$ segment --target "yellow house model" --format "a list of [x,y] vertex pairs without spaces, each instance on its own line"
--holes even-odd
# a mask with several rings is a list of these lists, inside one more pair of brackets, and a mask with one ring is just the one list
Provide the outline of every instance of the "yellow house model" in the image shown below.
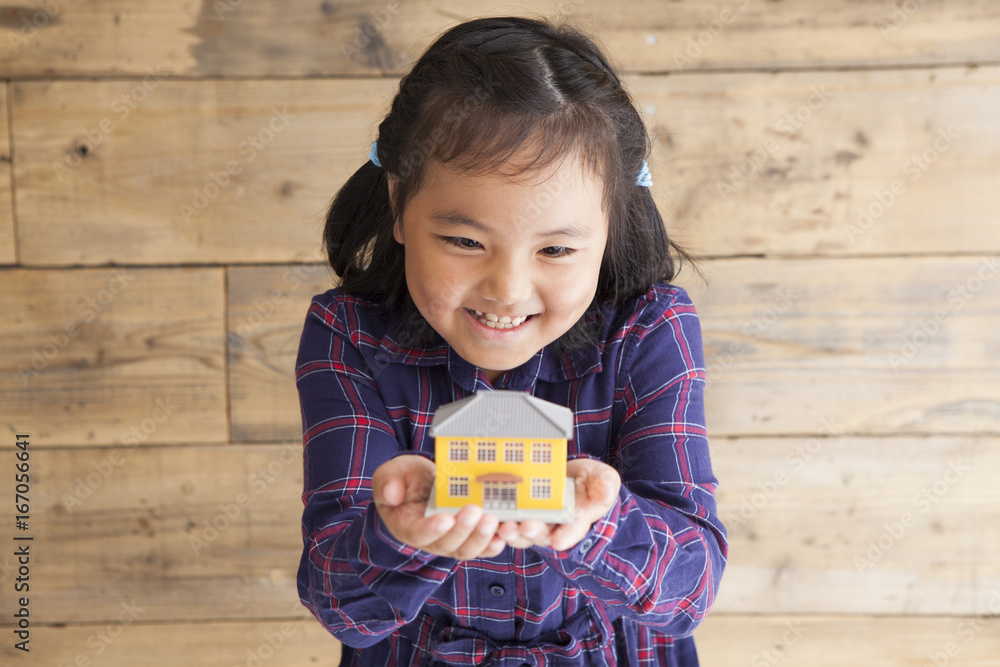
[[457,513],[464,505],[477,504],[502,520],[540,519],[549,523],[565,523],[573,520],[575,488],[566,481],[567,442],[573,436],[573,415],[570,409],[518,391],[497,390],[479,392],[469,397],[440,407],[433,418],[430,433],[435,440],[436,477],[427,513],[442,512]]

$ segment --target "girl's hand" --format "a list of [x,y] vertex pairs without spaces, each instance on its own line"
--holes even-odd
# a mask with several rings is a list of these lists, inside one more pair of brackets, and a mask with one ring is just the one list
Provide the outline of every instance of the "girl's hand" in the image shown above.
[[498,520],[475,505],[466,506],[455,516],[443,513],[428,517],[424,516],[435,474],[435,464],[425,457],[417,455],[400,455],[382,464],[374,472],[372,480],[373,501],[380,516],[391,534],[402,543],[438,555],[462,560],[497,556],[506,546],[503,540],[496,536]]
[[575,520],[570,524],[546,524],[538,520],[531,519],[520,522],[503,522],[498,529],[498,534],[510,547],[525,548],[532,546],[548,546],[560,552],[573,548],[586,536],[594,522],[604,516],[614,505],[617,499],[621,483],[620,474],[612,467],[596,459],[579,458],[567,462],[567,477],[574,480],[576,492]]

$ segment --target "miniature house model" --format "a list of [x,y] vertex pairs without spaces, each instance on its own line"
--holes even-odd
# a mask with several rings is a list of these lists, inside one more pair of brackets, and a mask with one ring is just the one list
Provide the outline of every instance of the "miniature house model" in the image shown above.
[[518,391],[497,390],[479,392],[466,398],[440,407],[433,417],[430,434],[435,440],[436,478],[426,513],[447,512],[454,514],[467,504],[477,504],[501,520],[521,520],[533,517],[549,523],[567,523],[573,520],[575,490],[573,484],[566,484],[567,441],[573,437],[573,414],[570,409]]

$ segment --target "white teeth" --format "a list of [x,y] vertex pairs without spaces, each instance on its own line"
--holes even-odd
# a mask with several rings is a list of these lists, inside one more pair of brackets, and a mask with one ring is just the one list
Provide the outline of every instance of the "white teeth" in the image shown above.
[[526,321],[529,316],[519,316],[515,317],[505,316],[499,316],[493,313],[485,313],[481,311],[470,309],[481,322],[488,327],[496,329],[511,329],[520,325]]

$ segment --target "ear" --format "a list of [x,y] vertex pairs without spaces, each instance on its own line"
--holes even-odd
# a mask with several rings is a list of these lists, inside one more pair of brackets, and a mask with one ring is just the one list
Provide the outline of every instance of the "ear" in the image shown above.
[[[392,210],[397,210],[395,203],[397,201],[398,181],[396,177],[390,174],[388,179],[389,183],[389,192],[391,207]],[[400,244],[404,243],[402,224],[402,220],[398,217],[394,220],[393,229],[393,237]]]

